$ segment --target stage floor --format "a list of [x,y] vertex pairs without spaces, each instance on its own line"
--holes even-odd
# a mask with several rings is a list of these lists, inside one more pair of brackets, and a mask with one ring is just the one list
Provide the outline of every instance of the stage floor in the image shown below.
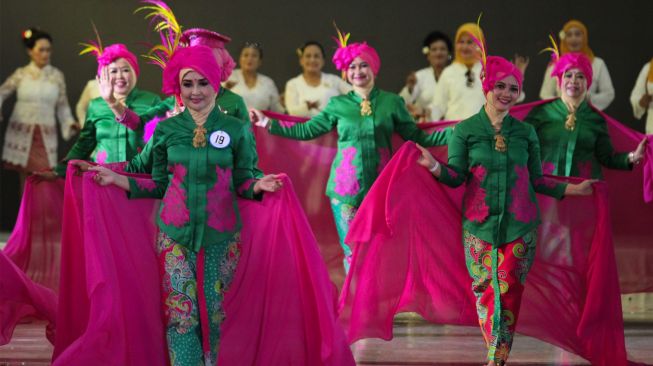
[[[352,346],[358,365],[420,365],[446,365],[465,366],[469,365],[480,366],[484,361],[484,345],[478,329],[474,327],[444,326],[428,324],[412,316],[400,316],[395,322],[395,338],[388,342],[376,339],[361,340]],[[44,322],[18,325],[10,344],[0,347],[0,366],[17,365],[48,365],[52,350],[51,346],[44,337]],[[509,365],[590,365],[585,360],[550,345],[529,337],[516,335]],[[653,363],[653,322],[628,322],[625,329],[627,348],[631,360],[642,362]]]

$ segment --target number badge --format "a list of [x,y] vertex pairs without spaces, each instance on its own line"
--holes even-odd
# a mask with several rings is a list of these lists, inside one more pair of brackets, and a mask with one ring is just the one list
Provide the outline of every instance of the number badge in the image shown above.
[[209,140],[211,144],[213,147],[221,149],[226,147],[229,146],[230,140],[230,136],[224,131],[219,130],[212,133],[211,134]]

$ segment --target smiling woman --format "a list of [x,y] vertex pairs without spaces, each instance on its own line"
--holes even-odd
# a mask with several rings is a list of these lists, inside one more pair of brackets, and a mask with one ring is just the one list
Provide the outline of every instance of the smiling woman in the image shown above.
[[97,77],[100,87],[101,97],[92,100],[89,106],[86,122],[77,141],[63,160],[58,164],[53,172],[45,172],[38,175],[44,179],[54,180],[58,177],[64,177],[68,161],[73,160],[90,160],[101,163],[109,163],[130,160],[143,147],[143,124],[139,123],[123,124],[126,118],[116,118],[115,115],[125,116],[127,108],[142,113],[160,102],[160,98],[154,93],[139,90],[135,87],[140,70],[138,65],[136,56],[132,53],[123,44],[113,44],[103,49],[99,47],[93,49],[98,61],[98,68]]
[[257,110],[251,110],[250,118],[257,126],[267,128],[271,134],[298,140],[311,140],[336,129],[338,134],[337,151],[331,170],[326,189],[326,193],[330,198],[333,213],[341,245],[345,255],[344,266],[347,271],[351,261],[351,250],[344,240],[357,210],[376,178],[393,154],[391,140],[394,131],[399,133],[403,139],[416,141],[425,146],[445,145],[450,130],[438,131],[430,135],[419,130],[400,96],[379,89],[374,85],[381,66],[380,58],[375,49],[365,42],[346,45],[349,35],[344,36],[339,32],[338,49],[332,59],[337,69],[343,72],[347,79],[353,86],[353,91],[330,99],[324,110],[306,122],[290,126],[275,120],[270,120]]

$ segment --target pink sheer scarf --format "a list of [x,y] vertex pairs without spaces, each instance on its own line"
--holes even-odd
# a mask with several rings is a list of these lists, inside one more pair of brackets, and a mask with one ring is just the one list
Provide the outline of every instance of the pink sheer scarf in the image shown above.
[[[158,204],[155,200],[127,200],[125,193],[116,187],[99,187],[88,173],[80,176],[68,173],[66,185],[65,214],[63,231],[62,278],[58,324],[62,324],[55,346],[53,365],[86,365],[92,360],[102,360],[113,365],[157,365],[166,363],[166,357],[158,266],[154,248],[156,227],[153,220]],[[223,365],[240,364],[274,365],[289,364],[332,365],[355,365],[343,331],[336,321],[336,294],[289,179],[284,177],[284,189],[274,194],[266,194],[262,202],[243,200],[239,202],[243,222],[241,259],[230,290],[225,297],[226,319],[222,326],[219,361]]]
[[[393,316],[400,312],[416,312],[429,321],[442,324],[478,325],[474,300],[462,250],[461,207],[463,188],[451,189],[437,182],[427,170],[416,164],[419,153],[413,143],[406,143],[390,162],[367,195],[352,224],[347,240],[354,248],[352,265],[340,298],[340,318],[347,331],[349,342],[371,337],[391,339]],[[592,197],[570,197],[560,201],[537,195],[544,223],[540,226],[536,259],[526,282],[517,332],[540,339],[580,355],[596,365],[626,365],[626,358],[620,297],[608,211],[609,207],[606,183],[597,183]],[[446,157],[446,148],[433,149],[441,159]]]
[[14,228],[3,251],[5,255],[13,261],[32,280],[55,291],[58,289],[60,260],[61,219],[62,214],[64,181],[60,179],[53,182],[44,181],[39,183],[34,177],[29,177],[26,182],[17,220]]

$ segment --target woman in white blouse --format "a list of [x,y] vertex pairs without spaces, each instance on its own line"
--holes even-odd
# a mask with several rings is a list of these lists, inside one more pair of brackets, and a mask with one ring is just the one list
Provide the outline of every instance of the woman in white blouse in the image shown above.
[[[595,56],[588,44],[588,32],[586,26],[581,22],[577,20],[570,20],[564,26],[560,34],[560,50],[561,56],[569,52],[579,52],[584,54],[592,61],[593,77],[594,81],[588,92],[590,102],[598,109],[603,110],[607,108],[615,98],[615,91],[605,62],[600,58]],[[556,81],[551,75],[553,65],[549,65],[545,72],[544,78],[540,92],[540,98],[545,99],[555,98],[560,96]]]
[[318,114],[327,104],[331,97],[347,93],[353,88],[346,82],[336,75],[321,72],[324,65],[325,52],[322,45],[314,41],[308,41],[298,50],[299,62],[303,70],[302,74],[288,81],[285,88],[284,97],[286,108],[289,114],[299,116],[312,117]]
[[422,53],[426,56],[429,66],[416,72],[412,72],[407,78],[406,86],[401,90],[400,95],[405,101],[408,109],[416,121],[423,122],[430,118],[430,114],[429,105],[431,104],[437,83],[443,71],[452,59],[452,43],[449,37],[445,34],[438,31],[434,31],[427,35],[423,43]]
[[650,62],[646,63],[640,72],[635,85],[631,93],[630,100],[632,105],[635,118],[641,119],[645,113],[647,113],[646,128],[646,134],[653,134],[653,105],[652,101],[653,87],[653,58]]
[[269,110],[282,113],[284,110],[281,105],[278,90],[273,80],[269,77],[261,74],[257,72],[262,64],[263,56],[263,50],[259,43],[254,43],[246,42],[241,50],[239,60],[239,69],[234,70],[227,82],[223,83],[225,87],[229,89],[243,98],[248,108],[253,108],[259,110]]
[[[454,62],[445,68],[441,75],[434,92],[432,102],[430,106],[430,120],[436,121],[441,120],[462,120],[468,118],[477,113],[486,102],[485,95],[482,88],[481,79],[482,66],[479,60],[480,55],[478,46],[474,39],[485,44],[485,38],[482,29],[475,23],[465,23],[459,27],[456,33],[454,47],[455,51]],[[515,65],[524,75],[529,62],[528,58],[515,54]],[[526,94],[522,91],[517,102],[523,101]]]
[[0,87],[0,106],[11,94],[16,93],[16,102],[6,132],[2,157],[6,168],[19,171],[21,180],[21,188],[27,174],[52,168],[57,164],[57,135],[55,119],[59,120],[62,135],[65,140],[69,140],[79,129],[79,125],[74,119],[68,102],[63,72],[50,65],[52,39],[49,34],[34,28],[23,31],[23,41],[31,60],[28,65],[17,69]]

